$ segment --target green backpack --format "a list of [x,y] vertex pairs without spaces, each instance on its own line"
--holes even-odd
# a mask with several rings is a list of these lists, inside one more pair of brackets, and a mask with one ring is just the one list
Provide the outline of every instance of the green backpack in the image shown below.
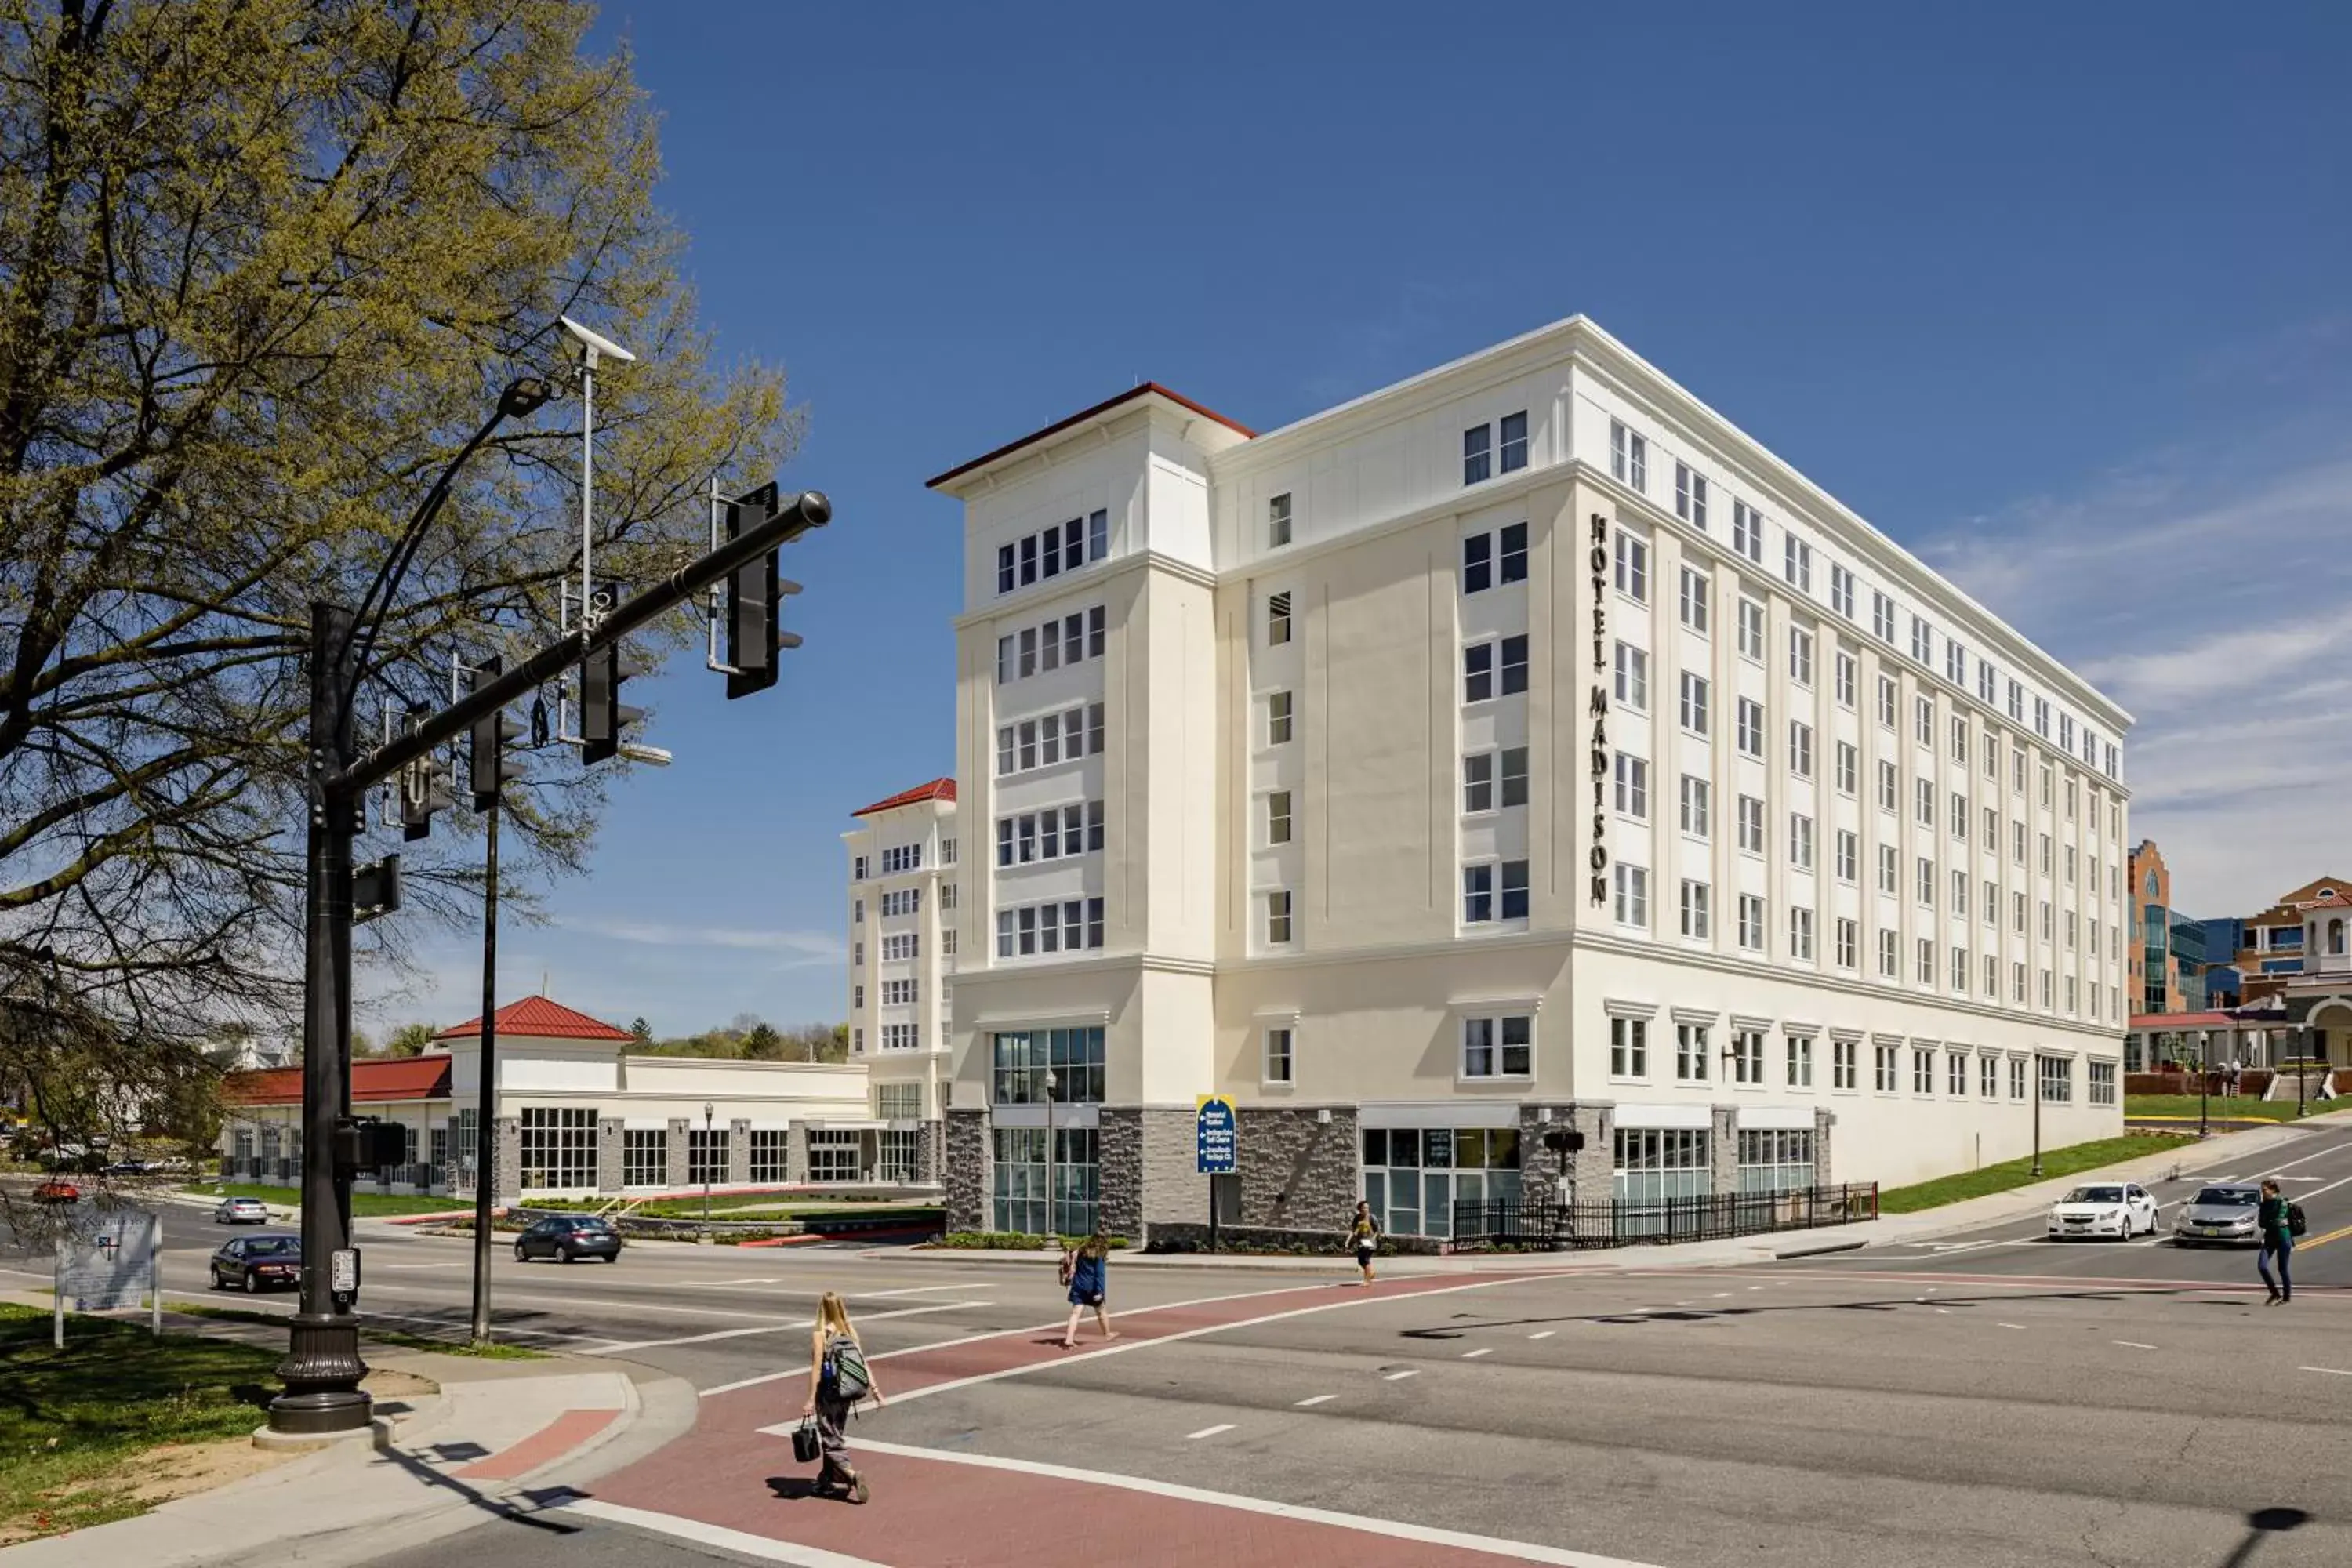
[[853,1404],[866,1397],[871,1390],[870,1375],[862,1350],[856,1341],[845,1335],[835,1335],[828,1342],[820,1382],[829,1388],[835,1397]]

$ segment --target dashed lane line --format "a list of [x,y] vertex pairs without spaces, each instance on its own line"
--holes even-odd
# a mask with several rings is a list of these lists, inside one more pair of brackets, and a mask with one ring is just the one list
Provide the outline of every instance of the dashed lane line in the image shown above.
[[2005,1329],[2017,1330],[2023,1330],[2028,1326],[2023,1324],[2004,1321],[2000,1321],[1996,1325]]
[[1532,1333],[1528,1336],[1531,1341],[1538,1341],[1551,1337],[1558,1331],[1553,1330],[1546,1330]]
[[1294,1407],[1303,1408],[1311,1407],[1328,1402],[1338,1397],[1336,1394],[1325,1394],[1307,1397],[1297,1402]]
[[1384,1374],[1383,1381],[1398,1381],[1407,1379],[1418,1375],[1418,1369],[1408,1368]]
[[1199,1440],[1216,1436],[1234,1429],[1234,1424],[1227,1423],[1212,1426],[1186,1435],[1185,1440],[1190,1441]]
[[2297,1369],[2305,1372],[2347,1376],[2352,1376],[2352,1370],[2316,1366],[2302,1366]]
[[2114,1344],[2125,1347],[2150,1351],[2158,1349],[2157,1345],[2137,1342],[2133,1342],[2119,1340],[2111,1341]]
[[1463,1352],[1462,1359],[1474,1359],[1492,1353],[1492,1347],[1484,1347]]

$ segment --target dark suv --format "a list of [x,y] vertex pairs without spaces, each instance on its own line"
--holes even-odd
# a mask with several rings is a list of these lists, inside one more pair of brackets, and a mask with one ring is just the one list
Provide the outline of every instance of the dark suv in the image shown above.
[[567,1264],[583,1258],[597,1258],[608,1262],[616,1261],[623,1244],[622,1237],[607,1222],[594,1215],[554,1215],[538,1220],[516,1237],[515,1260],[522,1263],[540,1257],[552,1257]]

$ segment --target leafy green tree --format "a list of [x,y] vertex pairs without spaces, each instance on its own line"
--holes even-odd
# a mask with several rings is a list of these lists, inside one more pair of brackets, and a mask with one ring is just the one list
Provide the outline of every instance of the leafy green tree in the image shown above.
[[[625,582],[648,582],[701,549],[705,482],[772,474],[796,437],[777,371],[716,367],[677,266],[683,237],[652,201],[659,168],[653,118],[624,50],[588,52],[589,7],[495,0],[0,0],[0,997],[57,988],[125,1053],[199,1037],[225,1017],[290,1023],[299,986],[307,605],[323,596],[355,605],[425,491],[516,375],[552,378],[559,396],[492,438],[461,477],[384,625],[359,721],[445,697],[451,650],[524,652],[554,635],[558,584],[577,572],[579,407],[557,315],[586,319],[640,355],[598,377],[597,569]],[[531,879],[577,865],[601,806],[601,778],[558,764],[509,795],[507,893],[528,908]],[[435,921],[478,910],[479,854],[461,813],[405,861],[408,910],[362,928],[361,962],[401,962]],[[698,633],[679,618],[645,634],[655,655]]]

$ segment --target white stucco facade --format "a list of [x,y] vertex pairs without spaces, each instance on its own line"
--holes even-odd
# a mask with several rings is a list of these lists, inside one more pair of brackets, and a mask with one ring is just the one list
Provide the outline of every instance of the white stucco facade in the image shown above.
[[[1820,1180],[1904,1183],[2027,1152],[2063,1144],[2119,1131],[2128,714],[1598,328],[1577,317],[1263,436],[1149,384],[934,480],[964,503],[967,610],[958,622],[959,967],[947,1024],[950,1202],[970,1224],[1021,1218],[1042,1162],[1061,1202],[1126,1226],[1197,1215],[1204,1195],[1170,1151],[1206,1092],[1243,1106],[1245,1222],[1325,1224],[1347,1164],[1354,1194],[1415,1188],[1414,1210],[1514,1189],[1537,1173],[1531,1130],[1561,1120],[1589,1132],[1579,1177],[1647,1191],[1664,1148],[1674,1189],[1727,1190],[1802,1160]],[[1389,1132],[1486,1129],[1457,1145],[1489,1174],[1431,1180],[1432,1142],[1391,1161]],[[1053,1154],[1024,1137],[1049,1056],[1061,1089]],[[1281,1143],[1286,1172],[1250,1171],[1250,1127]]]

